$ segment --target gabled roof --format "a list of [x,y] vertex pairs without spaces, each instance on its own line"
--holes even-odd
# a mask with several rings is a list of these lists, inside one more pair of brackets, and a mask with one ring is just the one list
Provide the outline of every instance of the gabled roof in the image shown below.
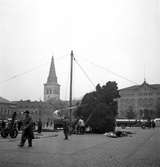
[[4,98],[0,97],[0,103],[12,103],[10,101]]

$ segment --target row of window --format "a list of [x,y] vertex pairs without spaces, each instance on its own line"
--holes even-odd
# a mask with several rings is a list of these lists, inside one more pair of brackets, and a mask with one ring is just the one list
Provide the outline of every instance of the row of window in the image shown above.
[[58,94],[59,92],[59,90],[57,89],[47,89],[46,92],[46,94]]
[[153,96],[153,93],[148,92],[150,93],[145,92],[144,93],[140,93],[137,95],[142,96]]
[[121,96],[124,97],[122,96],[127,96],[131,97],[136,95],[141,96],[153,96],[155,94],[156,95],[160,95],[160,92],[155,93],[157,94],[150,92],[141,92],[137,94],[133,93],[120,93]]
[[[1,107],[0,114],[1,115],[12,115],[14,111],[9,110],[5,109],[2,109]],[[31,111],[31,114],[34,115],[39,115],[39,111]],[[21,115],[23,114],[23,112],[18,112],[16,113],[18,117],[18,115]]]
[[[138,101],[152,101],[153,103],[154,99],[152,98],[137,98],[139,99],[134,98],[130,99],[131,98],[128,98],[124,99],[120,99],[120,103],[135,103],[136,101],[140,102]],[[156,99],[159,100],[160,100],[160,98]]]
[[119,94],[123,97],[124,96],[131,96],[131,97],[135,95],[136,94],[126,93],[121,94],[123,93]]
[[136,102],[136,99],[121,99],[119,105],[120,108],[125,108],[130,105],[133,106],[135,106],[135,104],[138,104],[138,106],[145,107],[149,107],[154,105],[154,99],[152,98],[143,98],[145,99],[141,98],[139,100],[138,98]]
[[12,114],[12,111],[9,110],[1,107],[0,114],[1,112],[1,115],[7,114],[8,115]]

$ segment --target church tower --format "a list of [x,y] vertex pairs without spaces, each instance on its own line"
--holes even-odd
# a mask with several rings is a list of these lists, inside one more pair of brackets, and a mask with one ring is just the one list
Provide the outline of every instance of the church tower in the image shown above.
[[57,82],[57,78],[55,68],[54,60],[53,56],[52,56],[50,68],[48,79],[47,78],[47,83],[44,84],[44,101],[46,101],[50,99],[57,100],[61,99],[60,98],[60,86]]

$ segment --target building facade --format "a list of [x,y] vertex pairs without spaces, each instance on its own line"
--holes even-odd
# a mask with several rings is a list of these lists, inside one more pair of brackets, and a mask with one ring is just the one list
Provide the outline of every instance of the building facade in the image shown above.
[[15,110],[16,112],[16,105],[8,100],[1,97],[0,98],[0,120],[8,120],[6,119],[11,118],[14,112]]
[[60,100],[60,86],[57,82],[57,78],[55,68],[54,60],[53,55],[51,61],[50,69],[47,81],[48,82],[44,84],[44,101],[47,101],[51,99],[58,100]]
[[148,118],[152,118],[156,117],[157,107],[158,104],[160,104],[160,84],[149,84],[144,81],[143,84],[139,85],[137,85],[122,89],[119,90],[120,96],[120,97],[118,100],[118,117],[121,118],[127,118],[129,114],[128,113],[130,113],[130,115],[133,115],[133,118],[139,119]]
[[17,119],[20,120],[23,118],[23,113],[27,110],[29,111],[33,119],[33,121],[38,121],[39,119],[39,118],[43,121],[41,122],[45,122],[53,120],[53,115],[54,107],[49,104],[45,102],[40,101],[36,101],[24,100],[26,101],[21,100],[19,101],[14,102],[16,106]]

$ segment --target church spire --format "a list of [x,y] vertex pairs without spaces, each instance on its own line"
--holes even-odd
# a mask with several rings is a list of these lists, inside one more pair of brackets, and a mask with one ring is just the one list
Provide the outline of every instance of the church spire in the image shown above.
[[47,81],[47,83],[57,83],[57,78],[55,68],[54,60],[53,56],[52,56],[50,68],[49,75]]

